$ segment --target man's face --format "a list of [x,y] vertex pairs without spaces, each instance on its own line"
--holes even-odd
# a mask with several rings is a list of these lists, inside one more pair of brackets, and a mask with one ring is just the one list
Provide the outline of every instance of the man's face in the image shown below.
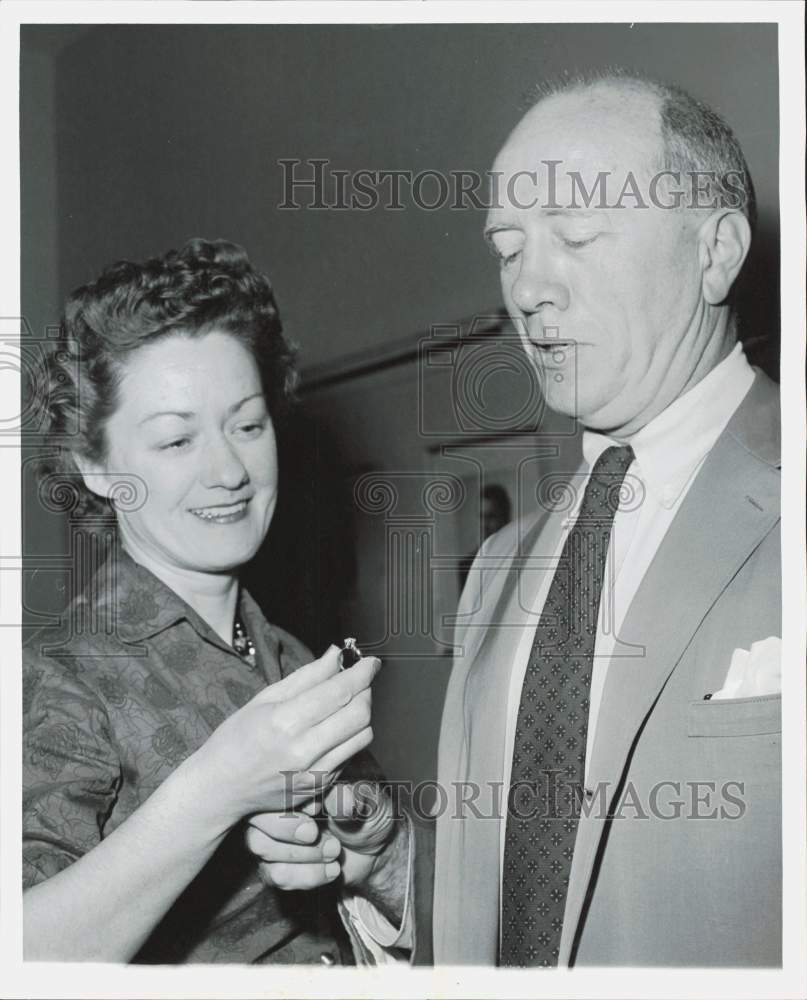
[[[528,113],[506,143],[492,169],[500,172],[497,205],[489,212],[485,235],[499,260],[505,304],[538,371],[549,406],[579,419],[584,425],[620,436],[632,434],[686,390],[710,333],[702,295],[698,243],[691,213],[652,206],[648,193],[653,159],[659,148],[657,113],[649,99],[622,100],[600,96],[596,103],[586,93],[561,95],[547,100]],[[629,173],[634,175],[647,207],[638,207],[635,196],[621,198],[622,208],[599,207],[617,202]],[[606,197],[595,196],[590,208],[585,208],[580,183],[592,192],[600,171],[607,172]],[[520,171],[538,172],[538,178],[521,176]],[[548,187],[554,180],[554,198]]]

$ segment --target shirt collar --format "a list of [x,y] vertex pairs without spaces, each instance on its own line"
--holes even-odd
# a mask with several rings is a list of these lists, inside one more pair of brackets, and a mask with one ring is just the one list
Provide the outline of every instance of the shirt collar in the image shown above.
[[633,448],[637,470],[643,483],[663,508],[672,508],[750,388],[755,375],[745,356],[741,344],[737,343],[731,353],[691,389],[677,399],[634,435],[622,441],[588,430],[583,432],[583,454],[590,468],[606,448],[612,445],[630,444]]
[[[117,540],[90,583],[91,598],[98,606],[111,612],[111,623],[120,639],[128,643],[136,643],[151,637],[183,620],[188,622],[200,636],[231,652],[229,647],[197,612],[172,589],[148,569],[135,561]],[[248,597],[248,618],[254,618],[254,602]]]

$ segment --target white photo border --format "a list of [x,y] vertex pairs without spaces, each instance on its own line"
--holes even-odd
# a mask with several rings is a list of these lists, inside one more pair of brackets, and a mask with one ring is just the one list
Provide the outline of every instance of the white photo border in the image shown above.
[[[765,22],[779,25],[781,266],[783,462],[782,491],[783,573],[783,651],[786,670],[783,704],[784,936],[782,969],[577,969],[540,972],[540,991],[558,997],[797,997],[807,996],[807,864],[805,859],[807,796],[805,777],[805,524],[805,277],[804,158],[805,136],[803,6],[792,2],[563,2],[279,3],[159,2],[8,2],[0,3],[0,48],[3,196],[0,209],[4,239],[0,267],[0,317],[20,316],[19,90],[19,24],[363,23],[648,22],[656,23]],[[20,868],[21,748],[19,631],[0,627],[1,818],[0,992],[6,997],[388,997],[439,996],[443,997],[534,996],[538,991],[536,973],[464,967],[410,970],[219,966],[157,967],[22,962]],[[19,440],[4,439],[0,452],[3,491],[0,542],[0,623],[21,620]],[[14,392],[13,373],[3,372],[2,393]]]

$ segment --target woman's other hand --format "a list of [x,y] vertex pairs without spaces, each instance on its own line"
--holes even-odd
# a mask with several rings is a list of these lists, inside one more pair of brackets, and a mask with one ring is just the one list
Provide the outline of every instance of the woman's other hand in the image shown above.
[[198,779],[203,794],[216,796],[230,826],[248,814],[289,810],[327,788],[343,763],[372,741],[370,685],[380,666],[380,660],[365,657],[348,671],[339,671],[338,648],[332,645],[323,656],[262,691],[220,725],[202,747],[186,762]]
[[[363,886],[370,877],[379,858],[396,833],[396,821],[391,800],[376,783],[364,782],[349,784],[339,782],[329,789],[323,801],[311,800],[294,812],[257,814],[249,818],[246,835],[247,846],[260,860],[261,874],[267,882],[285,890],[309,889],[331,882],[341,874],[345,886]],[[314,818],[321,811],[326,825],[318,825]]]
[[319,825],[313,817],[320,809],[319,801],[312,800],[295,812],[261,813],[250,817],[246,830],[246,843],[249,850],[258,858],[261,875],[267,883],[281,889],[290,891],[311,889],[331,882],[340,875],[342,868],[341,862],[342,844]]
[[[267,883],[283,890],[311,889],[334,881],[341,874],[344,887],[370,901],[394,927],[400,927],[404,918],[411,863],[409,822],[403,817],[396,817],[392,801],[377,784],[360,782],[355,784],[336,784],[327,792],[323,803],[313,799],[295,813],[271,813],[251,816],[246,835],[247,846],[260,860],[260,873]],[[327,825],[319,826],[313,818],[324,806]]]

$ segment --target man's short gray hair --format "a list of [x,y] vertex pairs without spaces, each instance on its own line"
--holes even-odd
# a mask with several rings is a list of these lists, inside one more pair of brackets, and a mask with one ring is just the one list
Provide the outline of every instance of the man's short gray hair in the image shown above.
[[543,81],[535,87],[528,97],[528,106],[532,107],[548,98],[561,94],[595,89],[610,84],[617,88],[657,98],[662,142],[658,161],[652,166],[660,171],[672,171],[688,177],[697,172],[708,176],[705,188],[709,195],[709,203],[737,207],[743,212],[753,230],[756,220],[756,199],[751,175],[741,147],[731,128],[715,110],[693,97],[680,86],[657,80],[621,67],[613,67],[606,70],[569,74]]

